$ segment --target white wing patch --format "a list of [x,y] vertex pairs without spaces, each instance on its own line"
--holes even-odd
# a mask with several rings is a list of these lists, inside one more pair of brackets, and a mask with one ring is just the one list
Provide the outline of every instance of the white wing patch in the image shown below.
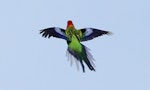
[[54,28],[56,32],[64,36],[66,35],[61,31],[62,30],[58,27],[56,27]]
[[88,36],[93,33],[93,29],[89,28],[86,28],[85,35],[86,36]]

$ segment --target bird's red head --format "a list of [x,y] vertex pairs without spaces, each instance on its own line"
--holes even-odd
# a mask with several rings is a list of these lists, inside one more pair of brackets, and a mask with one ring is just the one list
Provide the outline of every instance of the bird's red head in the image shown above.
[[67,27],[74,27],[73,22],[70,20],[68,20],[67,25]]

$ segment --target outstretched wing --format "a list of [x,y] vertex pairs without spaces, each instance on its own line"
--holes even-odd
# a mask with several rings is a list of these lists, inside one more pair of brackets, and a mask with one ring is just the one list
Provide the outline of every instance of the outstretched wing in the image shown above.
[[68,39],[65,33],[65,30],[61,28],[57,27],[53,27],[49,28],[40,30],[40,34],[42,34],[42,38],[43,37],[47,38],[46,37],[50,38],[52,35],[54,37],[63,39],[68,40]]
[[85,41],[93,39],[93,38],[107,34],[107,35],[111,34],[111,32],[97,29],[93,28],[82,28],[84,29],[80,29],[82,33],[82,36],[81,41]]

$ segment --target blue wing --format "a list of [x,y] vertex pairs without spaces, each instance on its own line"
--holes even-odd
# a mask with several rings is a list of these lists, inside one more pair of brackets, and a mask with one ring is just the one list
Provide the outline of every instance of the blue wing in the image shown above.
[[82,36],[81,41],[85,41],[93,39],[93,38],[107,34],[107,35],[111,34],[111,32],[97,29],[93,28],[82,28],[84,29],[80,29],[82,33]]
[[63,39],[68,40],[68,39],[65,33],[65,30],[61,28],[57,27],[53,27],[49,28],[40,30],[40,34],[42,34],[42,36],[46,38],[46,37],[50,38],[52,35],[54,37]]

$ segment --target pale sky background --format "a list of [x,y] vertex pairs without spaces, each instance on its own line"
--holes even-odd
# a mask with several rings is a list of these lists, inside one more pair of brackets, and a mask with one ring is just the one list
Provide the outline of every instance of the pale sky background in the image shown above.
[[[150,0],[1,0],[0,3],[0,90],[150,90]],[[67,59],[66,54],[67,45],[65,41],[61,39],[53,38],[48,39],[42,38],[38,31],[41,29],[55,26],[63,28],[66,28],[67,20],[72,20],[74,24],[78,29],[86,27],[90,27],[102,29],[107,30],[112,32],[114,34],[111,36],[104,36],[82,43],[91,49],[91,52],[95,59],[96,72],[90,71],[86,66],[86,73],[83,73],[81,67],[79,71],[77,70],[75,62],[71,68],[70,63]]]

